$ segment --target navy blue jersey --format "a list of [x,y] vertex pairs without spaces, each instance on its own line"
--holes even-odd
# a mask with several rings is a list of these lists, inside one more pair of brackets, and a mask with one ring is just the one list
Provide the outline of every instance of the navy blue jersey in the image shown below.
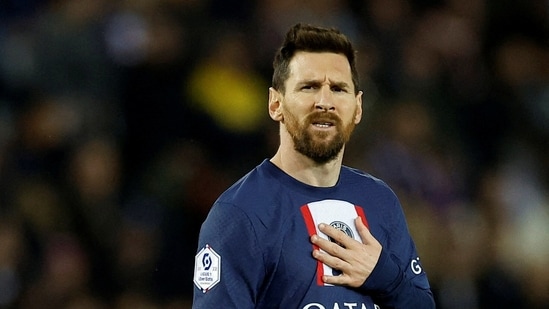
[[[269,161],[265,160],[221,195],[213,206],[201,229],[195,264],[193,309],[229,308],[246,309],[257,308],[314,309],[435,308],[427,277],[421,266],[413,241],[409,234],[401,206],[393,191],[383,182],[363,172],[343,166],[337,185],[328,188],[308,186],[289,176]],[[383,248],[380,258],[372,273],[360,289],[324,284],[321,279],[322,274],[337,275],[337,271],[321,263],[312,257],[313,246],[309,239],[312,234],[327,237],[315,228],[321,222],[328,223],[361,242],[353,221],[359,215]]]

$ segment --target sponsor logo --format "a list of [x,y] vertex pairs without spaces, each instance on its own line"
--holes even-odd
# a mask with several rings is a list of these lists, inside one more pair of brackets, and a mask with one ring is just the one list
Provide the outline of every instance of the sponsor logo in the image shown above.
[[420,259],[418,256],[417,258],[412,260],[410,264],[410,267],[413,273],[417,275],[418,275],[422,272],[422,268],[419,261]]
[[[331,306],[325,306],[319,303],[311,303],[306,305],[301,309],[370,309],[363,303],[350,303],[344,302],[343,304],[335,303]],[[373,309],[380,309],[379,305],[374,305]]]
[[215,286],[216,284],[220,282],[221,270],[221,256],[214,251],[207,243],[206,246],[199,251],[195,258],[194,280],[195,285],[205,293]]

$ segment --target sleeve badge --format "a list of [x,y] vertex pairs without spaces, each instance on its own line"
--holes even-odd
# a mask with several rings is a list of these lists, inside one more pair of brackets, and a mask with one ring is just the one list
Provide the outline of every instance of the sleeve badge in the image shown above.
[[194,279],[193,280],[195,285],[204,293],[208,292],[213,287],[220,282],[221,276],[221,256],[216,252],[207,244],[201,249],[195,257]]

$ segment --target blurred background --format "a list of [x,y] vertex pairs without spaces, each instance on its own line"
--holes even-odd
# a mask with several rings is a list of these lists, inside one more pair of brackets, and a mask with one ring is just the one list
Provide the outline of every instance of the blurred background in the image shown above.
[[301,0],[1,0],[0,5],[0,308],[169,309],[190,308],[194,257],[199,227],[215,198],[233,182],[264,159],[274,155],[278,142],[278,125],[268,118],[267,103],[272,58],[287,28],[298,21],[340,28],[357,44],[366,115],[347,149],[345,163],[365,170],[387,182],[399,195],[440,308],[549,308],[549,2],[545,0]]

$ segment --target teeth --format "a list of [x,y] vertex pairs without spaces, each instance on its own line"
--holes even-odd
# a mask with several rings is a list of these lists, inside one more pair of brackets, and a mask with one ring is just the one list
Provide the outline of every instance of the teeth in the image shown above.
[[318,123],[314,125],[318,127],[326,128],[330,127],[330,124],[326,123],[321,123],[323,124]]

